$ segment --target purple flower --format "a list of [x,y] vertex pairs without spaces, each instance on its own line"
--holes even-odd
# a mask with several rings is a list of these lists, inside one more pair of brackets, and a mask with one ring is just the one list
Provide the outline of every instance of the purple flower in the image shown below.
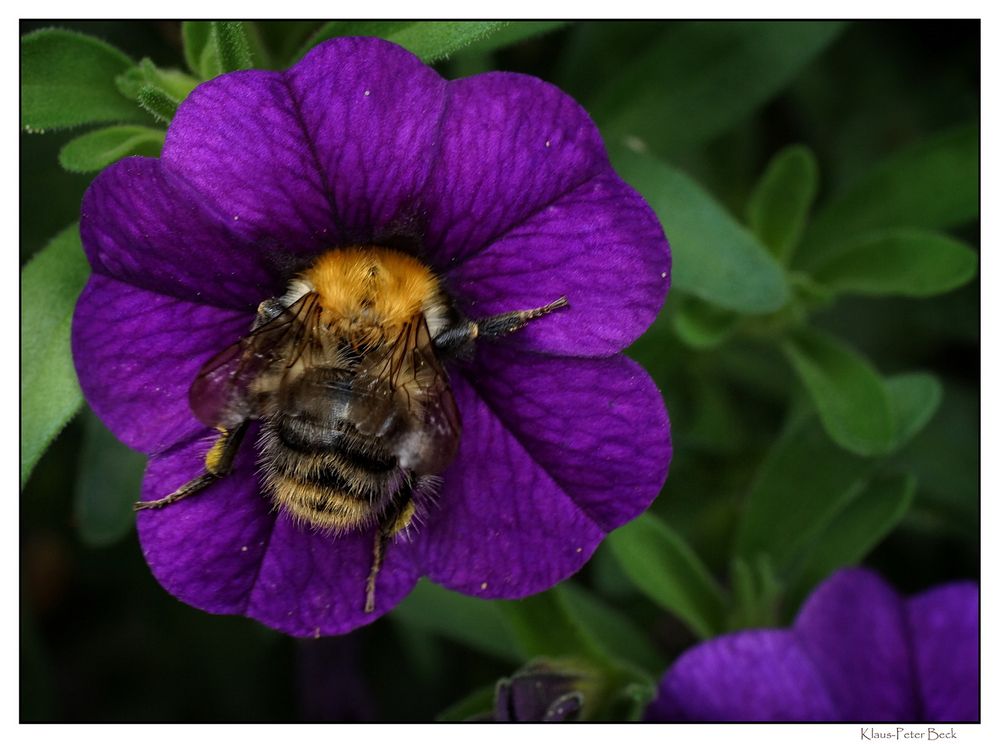
[[460,312],[471,319],[541,306],[565,295],[570,305],[500,339],[478,339],[472,359],[447,361],[447,371],[462,426],[459,448],[421,525],[387,545],[373,614],[362,608],[376,526],[336,535],[304,526],[274,507],[258,476],[254,445],[241,448],[233,472],[202,491],[162,509],[139,512],[137,525],[143,552],[157,580],[177,598],[212,613],[245,614],[292,635],[337,634],[371,621],[401,601],[422,574],[450,589],[483,597],[519,597],[545,590],[581,568],[606,533],[644,511],[664,483],[671,452],[667,415],[660,394],[642,368],[619,353],[648,327],[660,308],[669,284],[670,252],[658,221],[642,198],[614,174],[596,128],[583,109],[561,91],[533,77],[493,72],[449,82],[400,47],[376,39],[344,38],[324,43],[286,73],[242,70],[202,84],[182,103],[170,127],[161,159],[129,158],[105,170],[84,197],[80,232],[93,273],[73,316],[73,350],[82,389],[93,410],[123,442],[150,455],[141,498],[155,501],[202,473],[213,434],[189,409],[188,390],[205,361],[249,333],[259,302],[283,294],[296,270],[327,251],[346,246],[381,246],[408,251],[435,271]]
[[943,585],[906,600],[875,573],[861,569],[843,569],[819,586],[804,604],[792,628],[784,630],[748,630],[716,638],[690,649],[669,669],[660,684],[659,696],[647,712],[647,721],[978,721],[979,713],[978,587],[970,581]]
[[500,722],[555,722],[574,721],[580,718],[586,701],[584,690],[594,686],[589,674],[571,663],[537,660],[530,663],[510,677],[499,681],[495,689],[494,709],[482,719]]

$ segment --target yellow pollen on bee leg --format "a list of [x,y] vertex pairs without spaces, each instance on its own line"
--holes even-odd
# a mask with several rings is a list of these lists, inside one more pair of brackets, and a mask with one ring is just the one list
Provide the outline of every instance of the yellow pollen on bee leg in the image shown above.
[[392,536],[405,529],[412,521],[415,511],[415,505],[411,500],[404,508],[391,526],[389,533]]
[[205,456],[205,467],[208,472],[213,474],[217,472],[222,460],[226,442],[228,438],[228,433],[223,429],[219,429],[222,433]]

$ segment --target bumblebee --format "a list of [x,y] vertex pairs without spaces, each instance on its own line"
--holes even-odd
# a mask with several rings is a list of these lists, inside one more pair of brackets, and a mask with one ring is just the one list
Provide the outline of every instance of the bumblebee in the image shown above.
[[305,527],[337,534],[378,525],[365,595],[365,612],[375,611],[375,582],[389,541],[412,524],[418,505],[432,495],[439,478],[457,452],[462,425],[442,361],[471,354],[477,339],[514,333],[532,320],[568,305],[565,296],[543,307],[472,320],[463,317],[430,269],[408,254],[385,248],[355,247],[329,250],[291,281],[284,296],[262,301],[248,335],[206,362],[189,389],[189,403],[198,420],[220,432],[205,459],[204,473],[161,499],[136,503],[136,509],[161,508],[198,492],[229,473],[252,420],[261,422],[258,446],[263,489],[275,506]]

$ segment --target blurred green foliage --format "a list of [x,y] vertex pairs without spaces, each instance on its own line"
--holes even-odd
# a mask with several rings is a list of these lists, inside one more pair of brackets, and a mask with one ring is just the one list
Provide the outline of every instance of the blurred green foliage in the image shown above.
[[[978,28],[975,22],[264,22],[83,22],[21,25],[21,718],[31,720],[459,720],[488,711],[499,679],[509,679],[541,657],[588,671],[586,718],[638,718],[666,664],[694,641],[736,628],[786,623],[813,586],[838,567],[866,561],[906,592],[952,578],[977,578],[979,537]],[[520,602],[481,601],[422,582],[392,614],[346,637],[297,642],[247,620],[206,615],[174,600],[151,578],[136,541],[130,504],[137,497],[144,459],[114,440],[90,412],[72,419],[81,402],[67,340],[71,308],[89,273],[75,228],[81,196],[94,173],[123,156],[157,154],[176,106],[202,79],[249,66],[282,70],[323,39],[345,34],[376,34],[405,45],[451,78],[497,68],[534,74],[561,86],[585,105],[604,134],[617,170],[650,201],[672,244],[673,289],[661,316],[628,353],[649,369],[667,401],[675,450],[667,485],[648,513],[612,534],[580,575],[546,593]]]

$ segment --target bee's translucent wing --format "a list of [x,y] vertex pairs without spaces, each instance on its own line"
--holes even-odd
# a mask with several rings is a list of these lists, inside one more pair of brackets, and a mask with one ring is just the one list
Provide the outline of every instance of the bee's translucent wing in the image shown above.
[[263,375],[276,372],[280,366],[292,366],[315,342],[315,324],[318,318],[319,305],[315,294],[309,293],[282,311],[280,315],[253,329],[248,335],[208,360],[202,367],[189,390],[189,404],[196,417],[205,425],[231,428],[257,413],[258,399],[251,388]]
[[401,333],[376,352],[370,352],[359,367],[353,383],[355,398],[348,417],[361,433],[379,437],[387,449],[398,458],[400,465],[419,474],[437,474],[445,469],[456,455],[461,429],[460,418],[449,384],[447,374],[436,357],[431,337],[424,316],[420,315],[404,327]]

